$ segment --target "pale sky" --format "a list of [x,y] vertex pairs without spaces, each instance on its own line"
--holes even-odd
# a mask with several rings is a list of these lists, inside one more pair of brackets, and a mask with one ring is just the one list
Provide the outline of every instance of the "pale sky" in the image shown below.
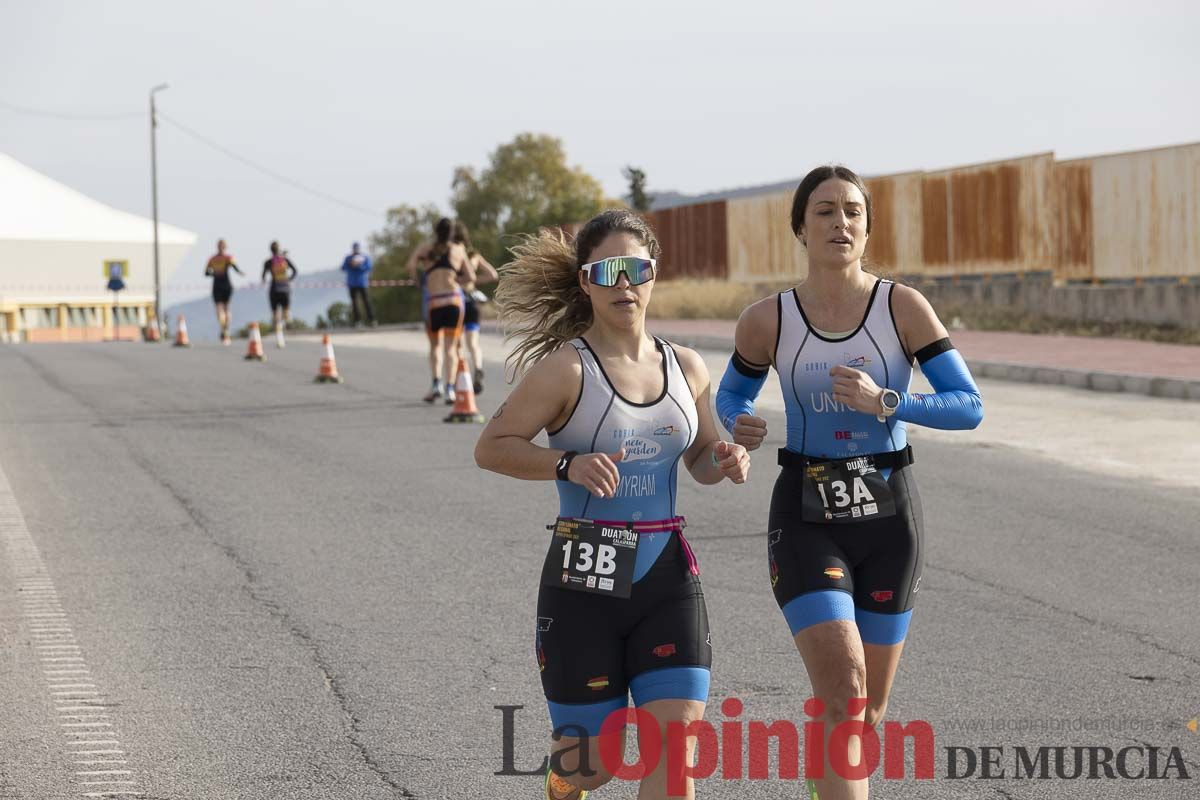
[[[282,175],[381,215],[347,210],[276,182],[162,124],[159,130],[160,218],[197,233],[200,241],[168,283],[167,300],[206,292],[200,273],[216,238],[225,236],[239,260],[257,270],[273,237],[283,242],[302,272],[335,267],[355,239],[365,240],[391,204],[433,202],[446,209],[453,167],[484,164],[490,150],[525,130],[563,138],[570,160],[598,177],[612,197],[626,191],[620,168],[631,163],[647,170],[651,191],[701,192],[789,179],[820,163],[838,160],[867,175],[956,165],[1053,150],[1062,158],[1200,141],[1200,2],[827,2],[742,0],[717,2],[519,0],[450,3],[365,0],[338,2],[201,2],[0,0],[0,151],[105,203],[149,216],[147,91],[158,82],[171,83],[158,97],[161,111],[219,144]],[[133,118],[69,120],[13,112],[4,103],[70,115],[141,114]]]

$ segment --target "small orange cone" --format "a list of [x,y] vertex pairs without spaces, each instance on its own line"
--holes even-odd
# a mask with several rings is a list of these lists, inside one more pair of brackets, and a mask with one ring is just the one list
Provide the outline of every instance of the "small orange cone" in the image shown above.
[[190,341],[188,335],[185,317],[181,313],[178,317],[177,330],[174,347],[190,347]]
[[458,361],[457,374],[454,390],[455,394],[455,403],[451,413],[443,421],[449,423],[484,423],[484,416],[477,410],[472,382],[467,370],[465,358],[460,357]]
[[314,380],[319,383],[344,383],[343,379],[338,373],[335,360],[333,348],[329,334],[325,334],[323,338],[323,354],[321,359],[318,373]]
[[160,333],[157,319],[151,318],[148,323],[143,329],[144,342],[156,342],[160,341]]
[[243,360],[249,360],[266,361],[259,326],[257,322],[252,322],[250,326],[248,350]]

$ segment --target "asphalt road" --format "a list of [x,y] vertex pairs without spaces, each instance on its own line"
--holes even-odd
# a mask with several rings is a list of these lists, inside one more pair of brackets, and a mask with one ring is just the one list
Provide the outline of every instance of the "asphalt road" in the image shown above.
[[[240,347],[198,346],[186,351],[143,344],[0,346],[0,798],[42,799],[129,794],[151,798],[538,798],[538,778],[503,776],[502,705],[515,706],[514,765],[531,770],[544,756],[548,723],[533,653],[534,597],[554,501],[550,484],[517,482],[477,470],[470,456],[479,426],[444,425],[445,409],[418,402],[427,382],[417,334],[406,350],[341,346],[337,355],[346,385],[314,385],[319,347],[297,340],[262,364],[242,362]],[[1200,737],[1184,725],[1200,714],[1198,492],[1157,479],[1163,468],[1150,453],[1107,472],[965,434],[915,439],[927,525],[927,568],[888,718],[929,721],[936,735],[934,780],[889,781],[874,782],[873,797],[1195,797],[1200,773]],[[720,700],[737,696],[746,706],[740,720],[802,720],[807,682],[767,583],[764,531],[777,442],[767,442],[746,485],[703,488],[681,478],[680,506],[699,557],[713,626],[714,679],[708,719],[721,723]],[[1012,778],[1016,747],[1092,745],[1119,748],[1159,746],[1159,772],[1176,746],[1191,780],[1089,780]],[[947,778],[947,747],[1003,747],[1004,779]],[[700,782],[701,798],[793,798],[800,795],[796,782],[713,779]],[[1061,413],[1073,394],[1030,386],[1021,394]],[[634,798],[635,785],[615,782],[593,797]],[[498,380],[479,399],[485,415],[504,397]],[[783,429],[781,415],[768,408],[774,439]],[[1136,415],[1112,424],[1137,426]]]

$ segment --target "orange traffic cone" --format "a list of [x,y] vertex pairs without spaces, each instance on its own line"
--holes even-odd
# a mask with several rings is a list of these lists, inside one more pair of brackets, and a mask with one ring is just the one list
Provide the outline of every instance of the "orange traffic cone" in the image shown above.
[[250,326],[248,350],[243,360],[249,360],[266,361],[259,326],[257,322],[252,322]]
[[181,313],[178,317],[177,330],[174,347],[190,347],[190,341],[188,335],[185,317]]
[[320,383],[344,383],[343,379],[338,373],[335,360],[333,348],[329,334],[325,334],[323,338],[323,354],[321,359],[318,373],[314,380]]
[[460,357],[458,361],[457,372],[454,389],[455,393],[455,403],[451,413],[443,421],[449,423],[484,423],[484,416],[477,410],[472,382],[467,370],[465,358]]
[[159,326],[157,320],[152,317],[143,329],[144,341],[151,342],[156,342],[160,341],[160,335]]

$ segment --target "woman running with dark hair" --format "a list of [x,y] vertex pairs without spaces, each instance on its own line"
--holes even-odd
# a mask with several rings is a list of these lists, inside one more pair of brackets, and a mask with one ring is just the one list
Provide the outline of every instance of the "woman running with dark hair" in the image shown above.
[[238,267],[232,254],[226,253],[226,240],[220,239],[217,243],[217,253],[210,258],[206,266],[205,275],[213,277],[212,288],[212,296],[220,329],[222,345],[231,345],[229,331],[231,322],[229,308],[233,290],[229,272],[231,270],[244,275]]
[[[496,296],[507,331],[520,340],[509,360],[516,370],[529,369],[481,434],[474,456],[481,467],[521,480],[556,480],[560,508],[541,574],[534,646],[555,734],[545,788],[549,800],[575,800],[612,779],[599,757],[601,727],[610,714],[624,710],[629,700],[657,720],[660,736],[668,723],[685,723],[702,718],[708,694],[711,651],[708,619],[696,565],[675,506],[677,476],[682,464],[700,484],[745,481],[750,462],[744,447],[720,441],[710,410],[709,374],[699,354],[649,335],[645,326],[646,309],[657,273],[658,241],[644,220],[631,212],[611,209],[590,220],[570,243],[558,232],[543,231],[514,248],[514,260],[504,267]],[[662,764],[643,778],[638,796],[646,800],[668,797],[666,768]],[[550,447],[532,443],[544,429]],[[688,739],[688,764],[695,740]],[[624,738],[623,719],[615,734]],[[694,796],[689,778],[685,797]]]
[[463,245],[467,252],[469,261],[458,272],[458,281],[464,294],[465,307],[464,311],[463,342],[473,368],[473,391],[477,395],[483,391],[482,381],[484,376],[482,348],[480,342],[480,318],[479,305],[487,302],[487,296],[477,289],[477,285],[498,280],[498,274],[495,268],[477,251],[472,247],[467,226],[460,221],[455,221],[453,238],[455,242]]
[[[743,312],[736,327],[735,352],[719,388],[716,406],[723,425],[750,451],[760,446],[766,433],[766,421],[754,415],[754,402],[772,365],[779,373],[786,409],[786,447],[778,452],[780,471],[771,501],[767,546],[771,585],[806,668],[828,734],[846,719],[877,726],[885,711],[922,575],[924,521],[906,434],[907,423],[943,429],[972,429],[982,420],[982,401],[971,375],[929,303],[917,290],[869,275],[861,265],[872,222],[872,200],[860,177],[845,167],[826,167],[812,170],[795,192],[791,216],[792,229],[808,252],[808,276],[793,289],[754,303]],[[848,781],[829,768],[827,741],[824,775],[815,779],[822,800],[856,800],[867,797],[867,779]],[[914,362],[918,363],[936,392],[926,395],[908,393]],[[860,764],[861,738],[852,736],[840,763]]]
[[[435,226],[435,240],[419,247],[411,254],[408,266],[414,278],[422,287],[422,305],[430,347],[429,361],[432,375],[432,388],[423,400],[429,404],[444,396],[447,406],[454,403],[454,372],[464,320],[464,307],[463,294],[458,281],[458,274],[469,262],[466,248],[453,240],[453,225],[450,219],[441,217]],[[440,379],[444,373],[445,383]]]

